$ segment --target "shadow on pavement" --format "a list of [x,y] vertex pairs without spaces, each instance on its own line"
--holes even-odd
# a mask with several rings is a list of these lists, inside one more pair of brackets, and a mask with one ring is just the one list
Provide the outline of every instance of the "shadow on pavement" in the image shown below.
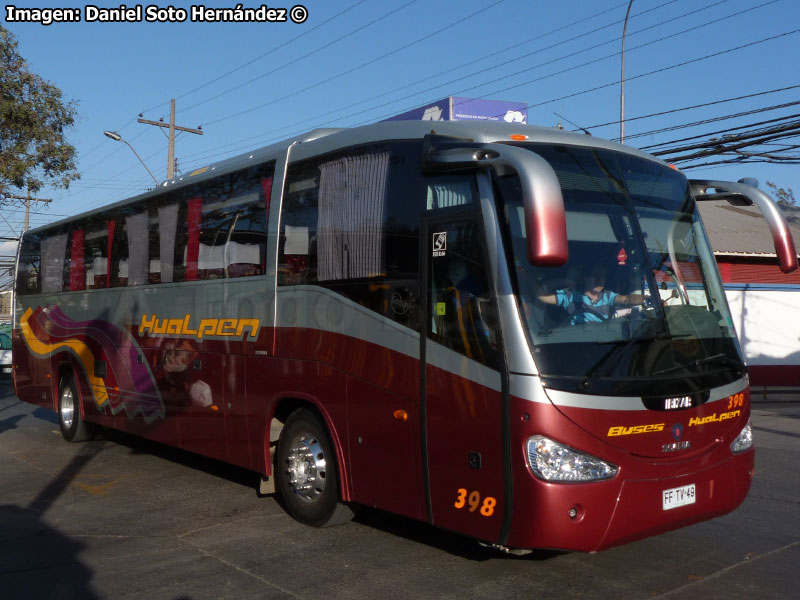
[[524,555],[508,554],[498,549],[480,545],[477,540],[455,533],[440,529],[426,523],[363,506],[359,511],[354,520],[359,523],[417,543],[424,544],[465,559],[480,562],[496,559],[546,561],[566,553],[561,551],[537,550]]
[[[42,517],[74,479],[95,456],[103,450],[103,445],[86,445],[51,481],[26,508],[10,505],[0,506],[0,583],[3,598],[26,598],[91,599],[100,597],[91,588],[92,571],[77,558],[85,545],[61,533],[47,524]],[[0,427],[12,420],[19,420],[23,416],[17,416],[0,423]]]
[[160,443],[119,431],[107,429],[100,429],[96,438],[106,440],[120,446],[127,447],[132,454],[147,454],[238,484],[251,490],[256,488],[260,476],[256,472],[224,462]]
[[38,407],[31,413],[34,417],[51,423],[58,424],[58,417],[56,412],[52,410]]
[[101,598],[91,587],[92,571],[77,558],[85,545],[66,536],[41,521],[41,511],[2,504],[0,511],[0,586],[3,598],[57,598],[62,600]]
[[17,428],[17,423],[24,418],[25,415],[15,415],[4,420],[0,420],[0,433],[13,429]]

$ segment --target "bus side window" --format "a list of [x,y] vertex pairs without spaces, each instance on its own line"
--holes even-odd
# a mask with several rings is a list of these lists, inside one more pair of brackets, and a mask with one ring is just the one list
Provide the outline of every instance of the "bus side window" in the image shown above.
[[287,178],[287,193],[284,201],[279,246],[278,285],[289,285],[316,282],[316,240],[318,219],[319,179],[319,170],[316,165],[301,164],[290,166]]
[[148,282],[149,252],[149,242],[148,225],[149,217],[146,211],[125,215],[123,227],[124,233],[115,252],[119,256],[115,256],[116,269],[112,268],[112,274],[117,273],[117,285],[140,285]]
[[429,264],[430,316],[428,337],[448,348],[491,367],[495,367],[498,361],[499,327],[496,304],[483,254],[485,244],[480,226],[475,221],[466,221],[442,227],[446,242],[446,251],[440,256],[431,256]]
[[265,273],[266,258],[267,219],[274,167],[273,162],[236,173],[233,177],[231,207],[235,212],[225,248],[224,255],[225,277],[240,277],[258,275]]
[[102,219],[90,222],[86,229],[84,240],[85,289],[95,289],[108,287],[108,264],[109,236],[112,240],[116,227],[116,222]]
[[128,245],[128,237],[126,220],[121,214],[107,215],[107,227],[109,235],[107,243],[107,287],[122,287],[127,285],[128,275],[128,256],[129,252]]
[[148,206],[148,219],[147,242],[148,249],[147,274],[147,283],[154,284],[161,283],[160,239],[159,216],[158,206],[152,205]]
[[178,262],[181,278],[176,278],[176,257],[180,257],[179,261],[183,260],[183,246],[178,250],[178,240],[177,233],[180,209],[177,197],[169,196],[167,202],[157,208],[158,222],[156,226],[159,250],[158,264],[150,264],[151,281],[157,272],[158,281],[162,283],[168,283],[181,280],[183,272],[183,262]]
[[58,293],[63,291],[64,277],[64,269],[68,234],[65,232],[48,235],[41,242],[41,252],[42,282],[41,291],[44,293]]
[[384,230],[386,194],[390,160],[390,153],[385,148],[325,158],[321,161],[290,168],[288,194],[285,202],[281,241],[283,245],[279,267],[279,282],[286,284],[346,281],[356,279],[385,277]]
[[474,187],[474,179],[461,176],[439,176],[434,179],[430,179],[427,185],[426,206],[427,210],[436,210],[441,208],[445,208],[468,205],[473,203],[476,197],[476,193]]
[[26,234],[21,245],[17,275],[17,292],[21,295],[36,294],[41,291],[41,280],[40,276],[41,268],[41,248],[40,244],[41,238],[39,234]]
[[420,218],[425,206],[425,188],[419,172],[419,145],[412,142],[381,142],[327,155],[311,160],[290,165],[280,227],[278,273],[278,285],[318,284],[386,318],[413,329],[419,329],[419,238]]
[[[274,169],[274,161],[197,183],[185,191],[180,205],[174,251],[175,263],[175,281],[206,280],[264,274],[266,264],[267,200]],[[170,237],[166,231],[161,239]],[[165,255],[163,247],[160,256]],[[164,226],[162,214],[162,232]]]
[[65,269],[65,289],[72,291],[81,291],[85,289],[86,282],[85,277],[85,231],[83,228],[83,223],[77,223],[70,232],[67,253],[68,264]]

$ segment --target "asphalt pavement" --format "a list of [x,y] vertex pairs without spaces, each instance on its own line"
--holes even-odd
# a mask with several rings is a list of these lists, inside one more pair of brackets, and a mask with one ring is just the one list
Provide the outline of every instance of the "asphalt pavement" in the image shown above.
[[0,598],[7,600],[44,598],[63,599],[122,598],[128,599],[285,598],[301,599],[464,598],[797,598],[800,588],[800,397],[760,398],[752,406],[757,451],[755,479],[746,503],[728,516],[595,554],[538,551],[520,558],[484,548],[469,539],[379,511],[363,509],[354,522],[326,529],[307,528],[288,517],[275,498],[257,496],[255,473],[111,431],[91,442],[72,445],[61,439],[54,412],[19,402],[7,382],[0,382]]

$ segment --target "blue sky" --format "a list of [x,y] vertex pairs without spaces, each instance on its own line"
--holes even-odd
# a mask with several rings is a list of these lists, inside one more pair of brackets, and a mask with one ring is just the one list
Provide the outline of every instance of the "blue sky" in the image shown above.
[[[305,0],[309,18],[303,23],[61,23],[48,26],[7,22],[3,10],[3,25],[17,35],[20,51],[33,70],[62,89],[66,98],[78,101],[78,119],[68,138],[78,151],[81,178],[65,190],[43,189],[39,196],[55,199],[48,207],[36,206],[31,220],[33,227],[146,191],[154,183],[128,147],[103,136],[103,130],[116,130],[135,147],[159,180],[166,174],[167,140],[159,128],[136,123],[139,113],[152,120],[169,119],[169,98],[177,99],[177,124],[192,128],[202,125],[205,135],[180,134],[175,149],[182,173],[319,126],[351,126],[372,122],[449,95],[528,102],[530,123],[573,128],[563,117],[585,128],[619,119],[620,39],[627,1],[603,0],[536,1],[532,0]],[[626,118],[630,118],[800,84],[797,47],[800,37],[800,5],[795,0],[634,0],[626,38]],[[796,107],[657,134],[640,134],[671,126],[798,100],[800,88],[653,118],[630,120],[626,125],[627,143],[639,147],[799,112]],[[800,191],[800,166],[754,164],[690,170],[690,177],[733,179],[749,176]],[[3,208],[3,217],[19,232],[24,210]],[[594,136],[618,138],[619,124],[592,129]],[[52,2],[46,6],[83,8],[86,3]],[[10,235],[10,227],[0,219],[0,235]],[[724,51],[753,42],[759,42],[741,50]],[[45,7],[18,1],[18,7]],[[213,5],[233,8],[232,2]],[[118,7],[120,2],[97,5]]]

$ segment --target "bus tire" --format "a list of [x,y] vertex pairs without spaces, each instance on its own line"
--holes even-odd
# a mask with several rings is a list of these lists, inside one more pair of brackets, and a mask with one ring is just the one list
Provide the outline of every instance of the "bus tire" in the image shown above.
[[354,515],[352,508],[340,501],[338,488],[339,480],[335,453],[325,428],[313,413],[303,408],[292,413],[287,420],[280,436],[276,458],[276,481],[279,492],[290,515],[302,523],[316,527],[327,527],[349,521]]
[[66,375],[59,381],[58,419],[61,432],[65,440],[72,442],[79,442],[91,440],[95,433],[94,425],[83,420],[81,412],[81,404],[76,385],[72,376]]

